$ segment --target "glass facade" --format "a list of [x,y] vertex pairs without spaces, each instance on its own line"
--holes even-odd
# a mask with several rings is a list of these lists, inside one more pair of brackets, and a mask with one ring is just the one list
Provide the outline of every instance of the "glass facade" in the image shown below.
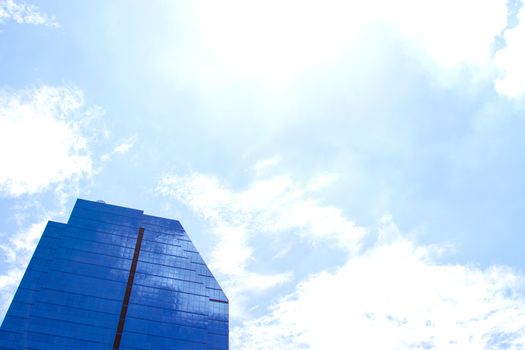
[[67,224],[49,222],[30,262],[0,329],[0,349],[51,349],[55,350],[90,349],[172,349],[181,350],[228,349],[228,300],[178,221],[145,215],[142,211],[78,199]]

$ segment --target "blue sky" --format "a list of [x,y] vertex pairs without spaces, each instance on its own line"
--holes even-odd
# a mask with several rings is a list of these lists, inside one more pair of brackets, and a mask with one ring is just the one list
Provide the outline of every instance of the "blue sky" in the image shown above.
[[231,300],[231,349],[523,349],[525,345],[524,233],[525,191],[525,12],[520,1],[475,0],[326,1],[131,1],[99,1],[81,2],[0,0],[0,299],[3,316],[47,220],[66,221],[76,197],[143,209],[149,214],[180,219]]

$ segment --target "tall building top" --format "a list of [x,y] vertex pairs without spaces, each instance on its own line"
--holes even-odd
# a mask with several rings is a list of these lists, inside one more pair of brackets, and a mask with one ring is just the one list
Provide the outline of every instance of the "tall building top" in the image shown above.
[[212,349],[221,350],[228,349],[228,300],[191,241],[179,221],[145,214],[140,210],[78,199],[67,224],[52,222],[48,223],[0,329],[0,349],[173,349],[196,350]]

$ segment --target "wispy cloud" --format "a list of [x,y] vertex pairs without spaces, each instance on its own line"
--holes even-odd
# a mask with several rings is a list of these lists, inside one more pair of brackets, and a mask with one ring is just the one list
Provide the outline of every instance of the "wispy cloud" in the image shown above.
[[[215,177],[197,173],[186,176],[165,176],[159,185],[159,192],[187,205],[209,222],[218,241],[212,253],[211,266],[214,271],[225,276],[224,287],[228,294],[236,303],[232,305],[232,314],[240,318],[246,317],[247,300],[252,293],[259,293],[288,281],[292,276],[291,272],[286,270],[275,274],[264,274],[250,270],[250,266],[255,258],[253,254],[254,247],[249,241],[262,236],[273,236],[293,232],[297,238],[314,243],[326,240],[331,241],[344,250],[357,249],[359,240],[364,235],[364,230],[345,218],[337,208],[322,205],[311,196],[311,192],[319,189],[319,184],[324,182],[316,178],[306,183],[296,183],[288,176],[277,176],[256,181],[244,190],[235,191],[223,185]],[[271,255],[280,257],[282,246]]]
[[[21,278],[49,217],[63,215],[67,200],[77,191],[81,180],[91,177],[93,173],[89,144],[90,140],[89,132],[85,132],[90,122],[98,113],[96,109],[85,108],[82,91],[77,88],[64,86],[60,87],[44,86],[38,88],[0,91],[0,179],[0,194],[9,197],[25,196],[12,208],[12,215],[21,229],[12,229],[1,233],[0,258],[4,263],[0,277],[0,317],[4,314]],[[53,191],[56,211],[51,211],[48,204],[46,209],[42,208],[37,195],[41,194],[45,191]],[[27,220],[34,223],[27,225]],[[4,213],[7,219],[8,213]]]
[[233,332],[233,347],[241,349],[363,349],[520,349],[525,342],[525,300],[517,294],[523,286],[523,280],[509,269],[495,267],[484,270],[468,266],[441,264],[435,261],[433,248],[420,246],[400,235],[394,224],[387,218],[379,229],[395,236],[384,242],[379,240],[373,247],[362,254],[351,256],[346,263],[334,272],[324,272],[313,275],[298,285],[297,290],[275,303],[268,315],[247,322]]
[[57,28],[60,26],[55,17],[41,12],[37,6],[29,4],[23,1],[7,0],[0,0],[0,23],[9,21],[13,21],[20,24],[29,24],[49,26]]
[[270,158],[264,160],[258,161],[258,162],[254,164],[253,169],[257,172],[261,172],[267,169],[274,167],[280,163],[282,159],[281,160],[281,156],[277,155]]
[[[376,228],[364,229],[347,219],[340,208],[321,204],[315,194],[331,181],[314,179],[306,183],[297,182],[290,176],[276,176],[268,178],[257,178],[246,188],[238,190],[231,189],[213,176],[195,173],[185,176],[166,176],[158,186],[161,193],[189,207],[209,222],[219,242],[212,252],[211,269],[223,275],[227,294],[237,303],[242,304],[243,310],[233,310],[232,318],[238,320],[232,330],[232,349],[349,349],[519,349],[525,342],[525,300],[523,294],[523,277],[505,267],[476,268],[470,266],[440,262],[446,246],[427,246],[418,244],[400,232],[391,217],[385,216]],[[254,280],[246,277],[253,273],[250,264],[258,252],[279,241],[280,236],[292,234],[310,243],[315,248],[321,241],[346,252],[346,261],[321,272],[313,272],[300,282],[292,293],[274,294],[270,297],[272,306],[261,316],[253,317],[248,310],[258,307],[249,303],[251,287],[261,287]],[[270,281],[266,288],[288,281],[287,274],[306,262],[300,258],[298,262],[282,266],[281,271],[270,275],[252,275]],[[288,254],[290,248],[287,243],[285,253],[282,245],[273,255]],[[254,240],[256,236],[264,237],[263,244]],[[368,243],[362,246],[363,237]]]
[[518,23],[515,27],[509,29],[504,32],[505,47],[498,51],[495,57],[495,62],[497,67],[501,72],[502,76],[495,81],[496,90],[502,95],[512,98],[517,98],[525,96],[525,67],[522,62],[525,62],[525,49],[523,44],[525,41],[525,7],[522,7],[517,15]]
[[101,161],[104,162],[108,161],[115,155],[122,155],[128,153],[134,146],[136,141],[136,137],[131,137],[114,147],[112,151],[101,156]]
[[87,112],[82,109],[84,103],[82,93],[79,89],[72,87],[58,87],[44,86],[39,88],[11,91],[0,91],[0,162],[2,166],[0,170],[0,191],[10,196],[18,196],[24,194],[33,194],[44,190],[53,185],[59,186],[69,181],[77,181],[81,178],[90,176],[92,172],[92,162],[88,147],[88,141],[83,133],[80,118]]
[[313,178],[305,183],[295,182],[290,175],[281,175],[259,179],[243,190],[235,191],[221,184],[217,178],[199,173],[194,173],[187,176],[165,176],[162,180],[159,187],[160,192],[188,204],[197,212],[208,220],[225,221],[236,226],[249,225],[250,229],[259,233],[272,234],[294,229],[306,239],[313,241],[330,240],[347,250],[353,250],[365,233],[364,229],[345,217],[339,208],[320,204],[313,194],[329,183],[326,173]]
[[421,50],[443,68],[459,68],[463,65],[485,68],[491,62],[492,48],[496,38],[507,25],[507,2],[503,0],[486,1],[464,0],[459,1],[447,0],[442,1],[434,0],[423,2],[415,0],[403,0],[399,2],[382,1],[384,8],[380,10],[381,16],[388,22],[393,24],[404,36],[412,48]]
[[2,319],[7,309],[26,268],[29,261],[42,234],[47,221],[45,220],[31,225],[25,229],[9,236],[5,233],[1,234],[0,255],[5,264],[4,271],[0,276],[0,319]]

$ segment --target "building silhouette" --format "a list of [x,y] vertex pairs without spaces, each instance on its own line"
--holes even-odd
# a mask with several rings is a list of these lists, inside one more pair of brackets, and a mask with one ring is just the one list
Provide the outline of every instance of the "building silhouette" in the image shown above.
[[16,293],[0,329],[0,349],[48,349],[59,350],[104,349],[172,349],[181,350],[228,349],[228,300],[178,221],[146,215],[144,211],[78,199],[67,224],[49,221]]

